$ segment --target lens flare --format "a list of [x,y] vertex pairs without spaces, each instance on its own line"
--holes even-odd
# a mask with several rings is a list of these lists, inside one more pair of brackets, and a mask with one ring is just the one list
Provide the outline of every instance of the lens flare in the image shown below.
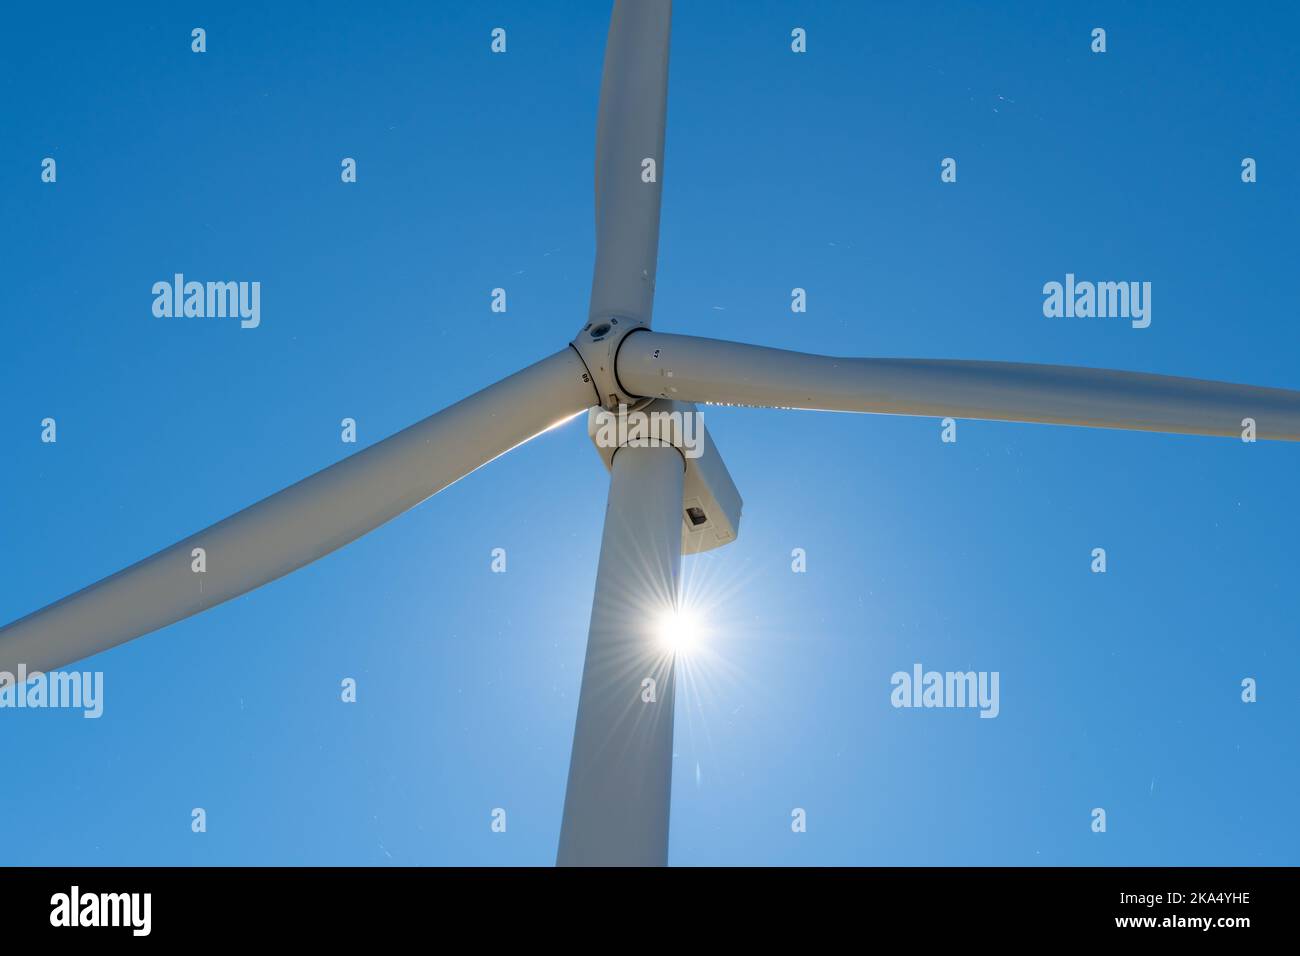
[[687,653],[698,644],[703,636],[703,630],[698,615],[688,608],[678,608],[663,613],[657,623],[656,636],[661,646],[667,651],[677,654]]

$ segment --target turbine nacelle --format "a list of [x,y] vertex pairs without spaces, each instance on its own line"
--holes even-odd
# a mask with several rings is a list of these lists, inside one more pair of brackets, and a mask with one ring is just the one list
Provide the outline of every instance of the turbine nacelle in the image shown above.
[[616,410],[593,408],[588,411],[588,434],[608,469],[612,471],[614,459],[620,448],[637,447],[673,447],[681,453],[685,471],[682,507],[682,554],[700,553],[724,546],[737,539],[743,502],[732,478],[704,424],[704,413],[691,403],[664,399],[637,402],[633,407],[622,403]]

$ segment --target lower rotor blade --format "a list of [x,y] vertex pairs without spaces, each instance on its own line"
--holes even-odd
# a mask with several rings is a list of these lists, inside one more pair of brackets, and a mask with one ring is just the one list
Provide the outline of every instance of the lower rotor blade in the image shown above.
[[[0,686],[11,681],[20,664],[31,674],[63,666],[195,614],[276,579],[343,546],[407,510],[496,457],[590,406],[598,398],[575,351],[568,348],[507,378],[103,580],[0,629]],[[192,568],[194,549],[203,549],[207,570],[197,574]]]

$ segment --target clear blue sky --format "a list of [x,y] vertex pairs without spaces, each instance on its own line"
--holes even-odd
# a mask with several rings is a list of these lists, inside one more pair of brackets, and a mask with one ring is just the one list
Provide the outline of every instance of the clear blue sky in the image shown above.
[[[11,621],[340,459],[339,419],[354,416],[366,445],[563,346],[585,320],[593,248],[592,153],[607,4],[473,3],[14,6],[0,38],[0,239],[6,292],[0,355],[2,621]],[[686,565],[714,632],[678,699],[671,861],[677,864],[1296,864],[1298,853],[1297,445],[962,421],[956,445],[941,444],[937,420],[711,408],[705,416],[746,502],[739,542]],[[1298,126],[1294,5],[951,5],[762,2],[678,5],[672,54],[656,328],[836,354],[1013,360],[1113,367],[1300,388],[1300,324],[1295,320]],[[330,558],[238,600],[93,659],[106,676],[105,714],[0,710],[0,864],[550,864],[554,857],[608,478],[579,421],[510,455]],[[892,709],[889,675],[914,665],[1001,672],[1001,715]],[[152,316],[150,286],[173,275],[262,282],[262,326]],[[1153,323],[1043,318],[1041,286],[1065,276],[1153,282]],[[359,703],[339,703],[339,681],[358,679]],[[494,26],[508,29],[508,54],[487,51]],[[1108,29],[1108,53],[1088,52],[1092,27]],[[792,27],[808,29],[808,54],[789,52]],[[1092,548],[1108,549],[1108,574],[1089,573]],[[940,159],[958,159],[958,183],[939,182]],[[359,182],[340,183],[342,157],[357,158]],[[1239,701],[1242,678],[1258,679],[1259,703]],[[508,289],[508,314],[488,311],[495,286]],[[808,314],[789,311],[794,286],[808,289]],[[208,810],[208,833],[190,833],[192,807]],[[39,442],[44,417],[58,419],[58,444]],[[207,54],[190,53],[192,27],[207,28]],[[57,184],[39,182],[44,156],[58,160]],[[1240,182],[1244,156],[1258,160],[1259,183]],[[494,547],[508,549],[508,573],[489,572]],[[1107,809],[1108,833],[1090,832],[1091,808]],[[808,573],[790,572],[793,547],[807,549]],[[808,833],[790,832],[793,807],[808,811]],[[507,809],[507,833],[489,831],[492,808]]]

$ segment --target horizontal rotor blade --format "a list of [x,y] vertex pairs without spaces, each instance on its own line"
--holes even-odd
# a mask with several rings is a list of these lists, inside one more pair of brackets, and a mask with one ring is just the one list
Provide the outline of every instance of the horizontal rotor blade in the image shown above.
[[[29,673],[47,672],[175,622],[268,583],[364,535],[505,452],[592,405],[597,397],[577,353],[569,347],[111,576],[0,629],[0,672],[16,673],[21,663]],[[193,550],[203,548],[206,571],[195,572]]]
[[617,357],[617,378],[628,394],[704,403],[1057,424],[1160,432],[1241,437],[1244,418],[1254,419],[1257,438],[1300,442],[1300,391],[1133,372],[1063,366],[951,360],[839,358],[642,330],[626,337]]
[[[592,319],[620,315],[649,323],[652,312],[659,229],[672,0],[616,0],[606,46],[597,121],[595,171],[596,254],[589,314]],[[652,170],[644,161],[652,160]]]

